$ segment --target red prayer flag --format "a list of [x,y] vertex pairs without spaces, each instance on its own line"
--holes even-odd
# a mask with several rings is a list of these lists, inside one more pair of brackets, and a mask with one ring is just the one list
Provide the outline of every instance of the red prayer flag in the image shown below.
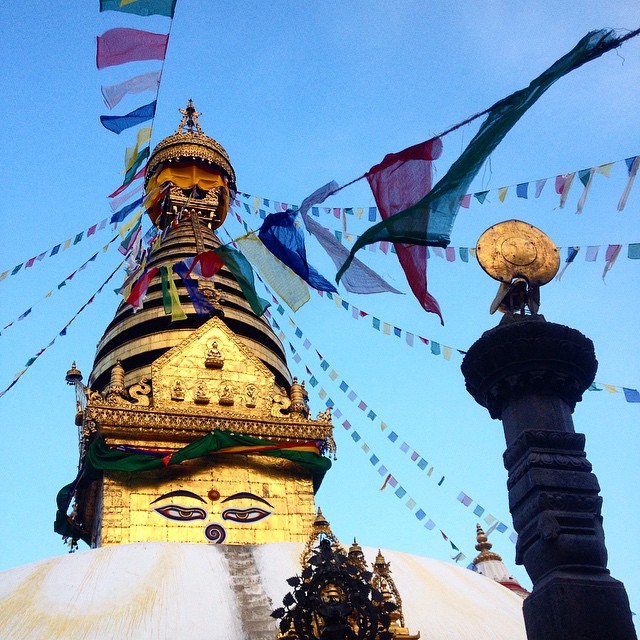
[[148,290],[151,280],[159,271],[158,267],[153,267],[144,273],[137,281],[133,287],[130,294],[126,300],[127,303],[139,309],[142,305],[142,301]]
[[150,60],[164,60],[168,41],[168,34],[160,34],[128,28],[115,28],[105,32],[102,36],[98,36],[96,62],[98,69],[135,61]]
[[220,257],[213,251],[208,251],[196,255],[189,267],[188,275],[194,274],[205,278],[211,278],[222,268],[223,263]]
[[[432,162],[442,154],[442,143],[440,138],[433,138],[396,153],[388,154],[381,163],[372,167],[366,175],[382,218],[386,220],[395,214],[405,210],[417,203],[432,189]],[[406,245],[394,243],[397,255],[411,289],[425,311],[437,313],[443,325],[442,315],[438,303],[427,290],[427,280],[426,271],[427,251],[425,246],[413,245]]]

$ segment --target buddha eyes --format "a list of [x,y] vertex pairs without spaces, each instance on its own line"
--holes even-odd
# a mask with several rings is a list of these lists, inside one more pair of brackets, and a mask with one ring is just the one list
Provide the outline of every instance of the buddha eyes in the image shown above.
[[251,507],[246,509],[232,508],[227,509],[222,512],[222,519],[240,523],[253,523],[263,519],[271,515],[271,512],[258,507]]
[[[187,507],[173,504],[163,506],[155,507],[154,510],[165,518],[176,521],[185,522],[200,520],[205,520],[207,517],[207,513],[204,509],[197,507]],[[271,512],[258,507],[250,507],[245,509],[237,508],[229,508],[223,511],[221,515],[223,520],[235,522],[243,524],[255,523],[271,515]]]
[[173,504],[155,508],[155,511],[166,518],[177,521],[185,521],[202,520],[206,519],[207,515],[203,509],[196,507],[185,507]]

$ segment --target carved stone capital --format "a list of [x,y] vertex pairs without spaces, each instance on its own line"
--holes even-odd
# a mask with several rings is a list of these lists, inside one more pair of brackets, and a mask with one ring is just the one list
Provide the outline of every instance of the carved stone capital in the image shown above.
[[562,400],[573,410],[585,391],[593,382],[597,367],[593,343],[579,331],[563,325],[546,322],[542,316],[526,316],[517,319],[513,316],[505,316],[500,325],[484,333],[480,339],[470,347],[461,366],[467,389],[479,404],[487,408],[492,418],[501,419],[504,408],[511,400],[529,395],[553,396]]

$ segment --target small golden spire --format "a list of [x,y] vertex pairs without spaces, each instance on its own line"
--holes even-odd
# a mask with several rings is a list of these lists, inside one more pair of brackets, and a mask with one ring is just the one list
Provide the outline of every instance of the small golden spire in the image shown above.
[[492,543],[489,542],[487,537],[480,524],[476,524],[477,532],[477,543],[474,547],[481,553],[473,560],[473,564],[476,565],[481,562],[492,560],[503,562],[500,555],[491,551]]
[[354,537],[353,543],[350,547],[347,554],[348,562],[353,565],[357,568],[360,573],[367,570],[366,562],[361,546],[359,545]]
[[184,133],[185,126],[188,133],[194,133],[194,127],[198,134],[202,134],[202,131],[198,121],[198,117],[202,113],[196,111],[192,99],[189,99],[187,107],[179,110],[183,117],[177,130],[176,133]]
[[82,375],[80,371],[76,367],[76,363],[74,360],[70,370],[68,370],[65,379],[68,385],[74,385],[78,382],[82,382]]
[[324,516],[320,508],[318,508],[316,517],[312,526],[312,531],[303,551],[301,558],[302,567],[307,566],[308,561],[312,554],[314,548],[324,539],[328,539],[333,549],[345,554],[345,552],[336,535],[332,532],[329,521]]

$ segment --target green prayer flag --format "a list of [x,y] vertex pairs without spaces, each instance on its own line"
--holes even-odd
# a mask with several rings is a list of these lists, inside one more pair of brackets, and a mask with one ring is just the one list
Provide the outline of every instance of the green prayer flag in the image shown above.
[[100,11],[116,11],[139,15],[141,16],[158,15],[166,16],[172,18],[175,10],[176,0],[131,0],[127,1],[119,0],[100,0]]
[[586,63],[619,46],[628,39],[638,35],[639,29],[617,38],[613,30],[600,30],[591,32],[584,36],[572,50],[558,60],[526,87],[499,101],[490,108],[486,119],[465,150],[436,185],[416,204],[371,227],[356,242],[350,252],[349,256],[336,275],[337,283],[355,256],[356,252],[364,246],[378,241],[446,247],[450,240],[450,234],[463,196],[485,161],[509,131],[550,86],[565,75]]
[[169,283],[168,266],[159,266],[162,282],[162,287],[163,307],[165,315],[170,315],[172,312],[172,302],[170,292]]
[[640,259],[640,243],[634,243],[628,245],[628,256],[626,256],[630,259]]
[[126,185],[133,181],[133,178],[138,170],[140,166],[146,159],[150,154],[150,147],[146,145],[137,155],[135,160],[131,166],[126,172],[123,184]]
[[243,254],[229,246],[220,246],[214,250],[232,274],[240,286],[252,309],[258,317],[262,316],[271,303],[258,296],[255,287],[253,271],[250,264]]

